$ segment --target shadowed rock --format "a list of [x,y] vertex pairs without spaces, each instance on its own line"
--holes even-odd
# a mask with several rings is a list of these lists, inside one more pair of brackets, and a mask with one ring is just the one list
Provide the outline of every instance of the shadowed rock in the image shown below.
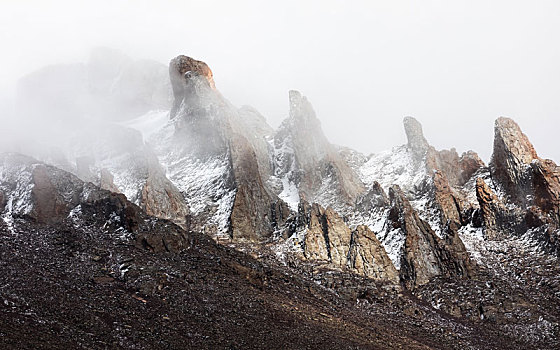
[[532,192],[532,176],[530,164],[533,160],[538,158],[537,154],[533,146],[525,134],[521,130],[519,126],[510,118],[500,117],[495,122],[494,150],[491,161],[489,165],[492,175],[501,185],[506,193],[516,204],[523,205],[527,205],[528,203],[526,196]]
[[422,220],[406,198],[400,187],[395,185],[390,188],[389,195],[392,207],[389,214],[389,219],[392,224],[392,229],[401,229],[405,236],[405,240],[401,262],[400,274],[402,282],[410,289],[428,283],[431,278],[438,276],[467,278],[474,272],[467,252],[456,232],[452,232],[444,239],[440,239],[433,231],[429,224]]

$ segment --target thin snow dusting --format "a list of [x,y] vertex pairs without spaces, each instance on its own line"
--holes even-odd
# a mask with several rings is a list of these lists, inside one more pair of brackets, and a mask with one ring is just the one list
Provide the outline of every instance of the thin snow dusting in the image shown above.
[[386,192],[394,184],[399,185],[402,190],[406,193],[413,192],[422,187],[427,176],[427,172],[423,161],[415,161],[412,153],[408,151],[407,146],[403,145],[394,148],[391,150],[372,155],[370,159],[359,169],[358,174],[363,183],[370,188],[374,181],[378,182]]
[[296,211],[298,210],[299,200],[299,192],[295,184],[289,180],[287,176],[281,177],[282,187],[282,192],[277,196],[281,199],[289,206],[291,210]]
[[380,240],[388,255],[397,270],[400,270],[401,265],[401,257],[403,253],[404,245],[406,240],[406,236],[400,228],[391,230],[384,235]]
[[288,204],[291,210],[297,211],[300,199],[299,191],[293,180],[294,176],[295,166],[294,151],[291,145],[291,136],[289,136],[284,139],[279,147],[275,147],[274,138],[268,138],[269,148],[270,146],[273,168],[273,174],[267,182],[274,188],[281,186],[281,189],[278,189],[278,197]]
[[287,256],[299,255],[303,254],[303,243],[307,234],[307,228],[303,228],[295,232],[288,238],[284,240],[278,240],[271,248],[275,255],[278,261],[282,263],[283,265],[287,265]]
[[174,157],[172,156],[160,158],[167,171],[167,176],[178,189],[182,192],[187,203],[191,211],[194,215],[199,215],[209,209],[214,212],[208,223],[217,225],[219,231],[224,232],[228,230],[230,213],[234,203],[236,190],[226,184],[229,177],[230,168],[228,160],[224,157],[216,157],[208,159],[204,161],[194,158],[188,158]]
[[371,187],[373,182],[377,181],[387,193],[391,185],[398,185],[409,200],[411,205],[417,212],[421,219],[427,222],[438,237],[442,238],[442,226],[441,217],[439,211],[435,206],[434,200],[431,194],[428,190],[433,182],[433,180],[426,169],[425,161],[421,159],[419,160],[414,158],[414,154],[408,149],[406,145],[402,145],[381,153],[372,155],[370,159],[359,169],[358,173],[361,179],[367,187]]
[[81,222],[82,210],[81,205],[78,205],[70,211],[68,217],[72,222],[74,227],[77,228],[80,226]]
[[145,177],[140,176],[142,172],[135,162],[134,158],[128,153],[126,153],[121,155],[103,160],[99,163],[99,168],[106,168],[113,176],[113,182],[120,192],[125,195],[128,200],[138,205],[140,202],[141,197],[140,195],[145,182],[144,183]]
[[430,197],[429,193],[425,193],[422,197],[414,200],[410,200],[411,205],[417,212],[420,218],[428,223],[434,232],[439,238],[443,238],[442,226],[443,227],[439,209],[435,206],[434,199]]
[[11,232],[15,234],[14,223],[14,216],[20,216],[30,214],[33,205],[31,198],[34,185],[32,179],[33,165],[17,165],[9,164],[9,160],[5,160],[5,164],[0,165],[0,189],[6,197],[6,204],[4,211],[1,215],[2,219],[6,224]]
[[521,287],[525,282],[524,274],[532,271],[520,273],[513,267],[518,266],[527,266],[534,270],[543,268],[548,270],[548,266],[556,266],[558,262],[556,257],[546,253],[542,243],[536,238],[540,235],[537,231],[529,230],[520,236],[513,233],[508,237],[501,240],[485,240],[482,228],[475,228],[469,225],[459,229],[459,236],[463,242],[472,259],[483,266],[487,267],[497,276],[505,278]]

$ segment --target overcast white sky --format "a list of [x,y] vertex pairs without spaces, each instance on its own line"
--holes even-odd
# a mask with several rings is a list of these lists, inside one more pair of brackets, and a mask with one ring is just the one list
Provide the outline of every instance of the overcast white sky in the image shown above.
[[409,114],[420,120],[429,141],[438,148],[474,149],[487,161],[491,153],[494,119],[500,116],[510,116],[518,122],[534,144],[540,155],[560,161],[559,133],[560,123],[560,1],[554,0],[387,1],[300,0],[264,1],[151,1],[97,0],[93,1],[59,0],[0,0],[0,93],[6,94],[21,75],[51,63],[85,61],[91,47],[104,46],[117,48],[136,58],[151,58],[165,63],[180,53],[206,61],[213,70],[218,89],[236,105],[250,104],[262,112],[274,127],[288,114],[288,90],[296,89],[308,96],[322,122],[323,128],[332,142],[350,146],[367,153],[383,150],[405,142],[401,119]]

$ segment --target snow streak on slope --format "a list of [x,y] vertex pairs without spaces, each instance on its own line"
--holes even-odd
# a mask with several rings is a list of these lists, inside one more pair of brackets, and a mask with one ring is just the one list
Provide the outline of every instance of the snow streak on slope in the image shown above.
[[295,173],[295,160],[294,151],[291,145],[291,136],[286,137],[278,148],[275,146],[274,139],[270,138],[268,140],[270,152],[272,157],[271,161],[273,165],[273,175],[268,179],[268,183],[277,193],[278,197],[288,204],[290,209],[297,212],[300,199],[298,189],[294,181]]
[[403,254],[404,246],[406,239],[406,237],[401,228],[391,230],[386,234],[382,237],[381,242],[389,257],[397,270],[400,270],[401,264],[401,258]]
[[0,185],[0,191],[8,198],[4,198],[5,204],[4,212],[1,215],[2,219],[7,225],[10,231],[14,233],[13,225],[15,216],[21,216],[29,214],[32,209],[32,199],[31,201],[32,190],[34,186],[32,180],[32,168],[24,165],[16,165],[9,164],[9,160],[5,159],[2,165],[0,162]]
[[138,205],[140,204],[141,196],[141,192],[147,178],[146,169],[141,166],[132,154],[128,153],[124,153],[115,157],[104,159],[99,162],[99,169],[103,168],[108,170],[114,176],[113,181],[114,185],[118,188],[120,192],[126,196],[129,201]]
[[427,222],[435,233],[441,238],[442,236],[442,227],[441,218],[432,193],[433,185],[433,180],[427,171],[424,159],[417,159],[412,152],[405,145],[394,147],[391,151],[387,151],[373,155],[363,166],[359,168],[358,174],[367,187],[371,188],[374,181],[378,182],[387,193],[391,185],[398,185],[405,194],[412,206],[418,213],[421,219]]

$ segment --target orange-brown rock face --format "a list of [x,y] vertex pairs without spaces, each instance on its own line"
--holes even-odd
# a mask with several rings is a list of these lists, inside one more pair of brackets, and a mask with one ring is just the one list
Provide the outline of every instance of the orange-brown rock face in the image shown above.
[[403,120],[408,140],[408,146],[412,151],[417,162],[424,162],[427,173],[431,178],[433,185],[431,196],[433,196],[433,202],[440,218],[441,225],[440,229],[444,231],[457,231],[466,221],[465,214],[471,205],[465,200],[465,194],[460,189],[472,176],[478,170],[485,165],[474,151],[464,152],[460,158],[455,149],[438,151],[427,142],[422,133],[422,125],[412,117],[407,117]]
[[215,88],[215,84],[213,78],[213,74],[211,70],[208,65],[204,62],[196,60],[190,57],[184,55],[180,55],[170,61],[170,77],[172,82],[177,79],[183,79],[185,74],[189,72],[197,73],[205,77],[212,88]]
[[560,168],[551,160],[538,160],[531,163],[533,175],[533,186],[535,193],[535,204],[544,212],[550,215],[552,220],[559,224],[560,220]]
[[486,184],[481,179],[477,179],[476,191],[483,221],[485,234],[488,239],[500,239],[508,235],[525,233],[529,229],[539,228],[538,232],[543,234],[539,237],[557,247],[560,218],[560,168],[552,161],[539,158],[533,146],[517,124],[511,118],[497,118],[495,125],[494,150],[489,168],[493,183],[506,194],[503,198],[498,198]]
[[503,203],[498,198],[490,188],[481,178],[477,178],[476,183],[476,190],[477,200],[478,200],[483,221],[484,232],[487,239],[496,239],[502,237],[499,230],[498,223],[500,217],[505,210]]
[[201,77],[207,84],[210,89],[215,89],[215,85],[212,72],[206,63],[199,61],[187,56],[181,55],[171,60],[169,67],[169,74],[174,97],[173,105],[170,114],[172,118],[175,117],[182,102],[187,98],[194,88],[191,84],[194,76]]

